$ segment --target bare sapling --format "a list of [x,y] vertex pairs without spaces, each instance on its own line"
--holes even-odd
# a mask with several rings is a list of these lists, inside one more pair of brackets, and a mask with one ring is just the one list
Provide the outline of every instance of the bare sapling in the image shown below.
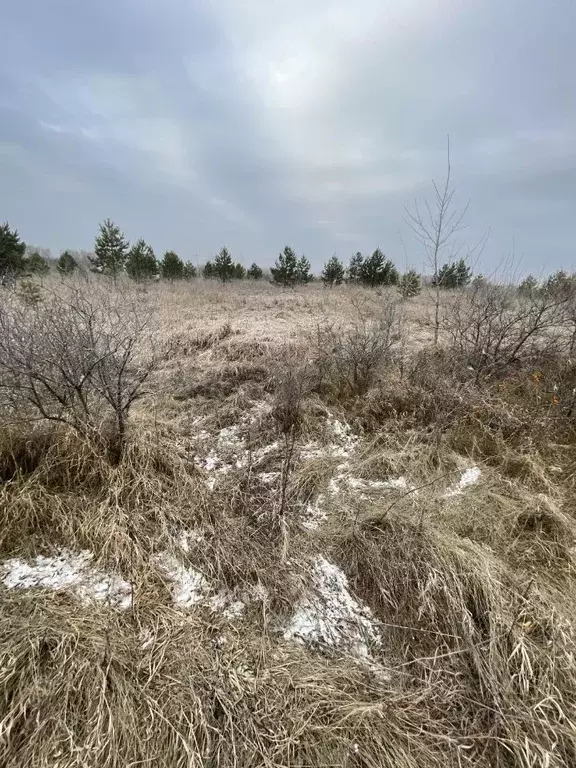
[[[438,345],[440,326],[441,291],[442,285],[441,264],[446,258],[453,263],[462,252],[462,246],[455,240],[456,236],[463,228],[463,222],[469,207],[469,201],[461,208],[456,206],[454,200],[455,189],[451,183],[450,137],[447,136],[447,165],[445,181],[441,184],[432,181],[434,193],[432,203],[424,199],[423,206],[415,199],[412,209],[406,209],[406,221],[425,251],[428,264],[432,271],[435,295],[434,304],[434,344]],[[469,251],[468,258],[473,254]],[[474,250],[479,249],[480,243]]]

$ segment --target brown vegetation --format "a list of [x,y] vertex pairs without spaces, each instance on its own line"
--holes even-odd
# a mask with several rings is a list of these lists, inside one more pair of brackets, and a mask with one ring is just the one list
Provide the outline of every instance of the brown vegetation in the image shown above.
[[[34,305],[4,290],[0,342],[0,747],[3,765],[12,768],[159,766],[414,768],[550,768],[576,765],[576,549],[576,365],[570,357],[572,298],[531,297],[488,285],[442,294],[438,345],[434,347],[435,298],[425,293],[400,305],[393,289],[377,293],[347,286],[324,290],[314,285],[283,293],[271,285],[152,284],[133,293],[94,278],[84,284],[46,284]],[[346,574],[351,595],[366,606],[380,641],[366,639],[366,656],[326,642],[296,643],[285,630],[313,586],[313,561],[320,555]],[[130,586],[130,608],[120,611],[106,598],[83,603],[69,588],[15,588],[6,581],[6,564],[62,552],[92,552],[94,568],[122,579]],[[169,557],[211,589],[204,598],[179,604],[163,558]],[[110,453],[109,424],[121,438],[122,450]]]

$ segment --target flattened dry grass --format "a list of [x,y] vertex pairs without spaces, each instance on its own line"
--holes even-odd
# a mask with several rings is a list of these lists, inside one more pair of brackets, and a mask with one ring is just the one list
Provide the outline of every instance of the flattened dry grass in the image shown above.
[[391,673],[400,690],[426,691],[421,703],[432,721],[449,734],[471,765],[572,765],[576,759],[576,730],[574,719],[576,688],[573,672],[574,635],[569,621],[557,614],[554,601],[527,576],[524,582],[485,548],[428,525],[374,514],[337,543],[335,557],[345,567],[357,592],[367,597],[382,621],[386,648],[398,662]]
[[281,653],[264,637],[245,631],[220,649],[210,624],[198,617],[182,621],[167,613],[155,615],[148,646],[142,650],[132,620],[116,619],[108,614],[79,614],[38,600],[20,599],[4,606],[11,624],[3,640],[12,650],[0,673],[4,701],[2,715],[3,764],[7,766],[125,766],[151,763],[160,766],[246,766],[395,765],[415,768],[422,763],[441,766],[441,743],[437,735],[423,736],[413,695],[392,693],[361,670],[319,657],[312,658],[297,646],[284,647]]

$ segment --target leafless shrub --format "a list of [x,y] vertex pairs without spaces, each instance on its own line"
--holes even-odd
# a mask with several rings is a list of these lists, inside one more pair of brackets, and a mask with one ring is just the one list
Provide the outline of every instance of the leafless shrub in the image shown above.
[[568,331],[570,339],[569,344],[569,355],[572,357],[576,352],[576,285],[573,291],[568,296],[564,308],[564,323]]
[[154,355],[144,353],[143,346],[150,333],[150,312],[141,308],[130,296],[118,291],[107,293],[88,285],[59,293],[45,291],[41,302],[32,305],[21,302],[15,294],[5,296],[0,311],[0,404],[8,417],[33,421],[42,420],[63,423],[91,440],[100,439],[105,424],[109,427],[113,457],[119,458],[124,442],[128,415],[133,404],[143,393],[143,386],[155,365]]
[[486,377],[496,376],[511,367],[535,361],[545,347],[548,353],[553,348],[557,350],[563,344],[562,331],[566,298],[545,292],[520,298],[515,290],[487,283],[481,283],[472,286],[453,301],[446,311],[444,326],[449,336],[451,349],[464,359],[469,367],[475,372],[476,381]]
[[399,314],[395,303],[386,304],[377,317],[368,316],[360,307],[356,307],[356,316],[350,325],[344,327],[333,323],[326,323],[318,327],[313,346],[313,359],[318,375],[318,385],[321,390],[333,390],[338,397],[359,397],[364,395],[374,383],[383,365],[390,360],[394,349],[401,339]]

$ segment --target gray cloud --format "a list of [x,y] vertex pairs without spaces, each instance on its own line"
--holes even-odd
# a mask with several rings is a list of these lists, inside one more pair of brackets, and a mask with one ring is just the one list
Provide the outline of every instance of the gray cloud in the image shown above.
[[27,240],[54,248],[90,248],[99,219],[109,216],[118,221],[131,239],[143,235],[160,251],[169,247],[206,259],[226,242],[237,257],[270,263],[286,241],[307,253],[317,268],[334,251],[346,259],[353,250],[382,246],[399,263],[422,264],[422,255],[403,222],[404,205],[430,190],[430,178],[443,174],[445,134],[451,133],[454,178],[461,201],[471,198],[467,235],[473,242],[490,226],[493,231],[481,265],[487,272],[514,246],[527,271],[574,265],[570,214],[576,198],[576,102],[572,77],[576,62],[572,39],[576,8],[570,0],[544,4],[539,0],[469,0],[356,0],[288,1],[184,0],[119,0],[115,3],[23,0],[3,9],[3,45],[0,52],[0,217],[15,224]]

